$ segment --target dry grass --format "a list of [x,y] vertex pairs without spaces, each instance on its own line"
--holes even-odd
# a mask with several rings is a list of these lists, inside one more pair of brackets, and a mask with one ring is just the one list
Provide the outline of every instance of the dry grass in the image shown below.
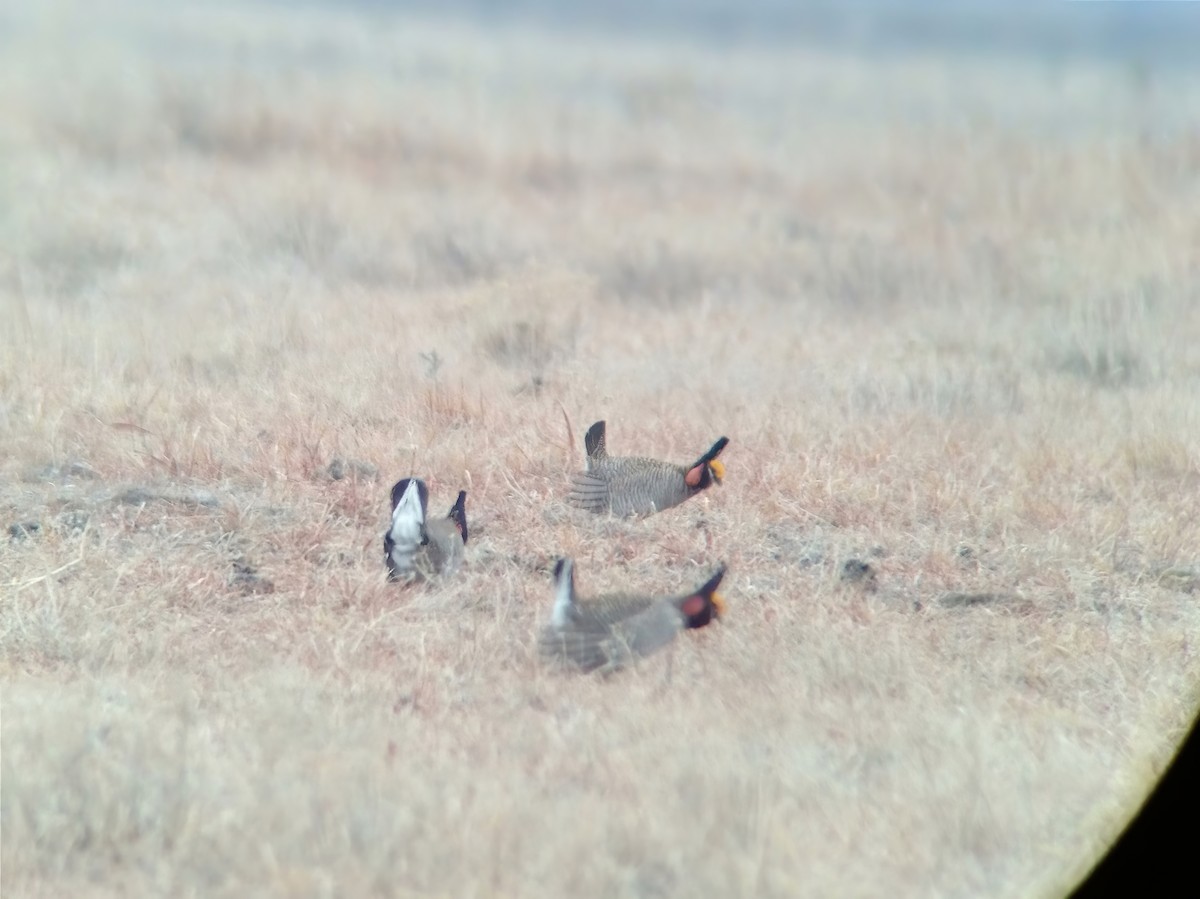
[[[1200,85],[1193,70],[1137,76],[1097,62],[1049,70],[1021,60],[864,59],[806,49],[708,54],[691,46],[448,26],[378,14],[171,11],[115,4],[90,26],[30,4],[17,10],[0,61],[0,247],[0,523],[14,528],[0,543],[4,896],[304,896],[1032,895],[1058,892],[1094,860],[1167,762],[1197,704],[1200,443],[1200,137]],[[581,589],[679,587],[727,560],[728,621],[682,639],[671,655],[607,681],[562,676],[536,664],[533,637],[550,604],[549,565],[562,552],[578,557]],[[642,523],[582,519],[561,502],[582,448],[568,445],[560,405],[575,431],[605,416],[612,450],[687,459],[728,433],[726,487]],[[386,582],[380,547],[392,480],[423,474],[439,509],[467,487],[473,534],[464,575],[442,588],[404,590]]]

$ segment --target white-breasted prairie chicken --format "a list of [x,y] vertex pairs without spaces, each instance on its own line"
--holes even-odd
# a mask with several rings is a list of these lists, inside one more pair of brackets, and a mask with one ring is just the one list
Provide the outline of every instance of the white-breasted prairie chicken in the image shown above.
[[466,492],[460,491],[456,501],[445,518],[427,521],[428,491],[426,484],[420,478],[405,478],[396,483],[391,492],[392,513],[390,529],[384,535],[385,560],[392,580],[432,579],[454,573],[461,564],[468,537],[467,519],[465,510]]
[[573,559],[561,557],[555,566],[555,597],[551,617],[539,636],[539,654],[546,661],[586,672],[597,671],[604,674],[618,670],[670,644],[681,630],[704,627],[725,613],[725,603],[717,591],[727,568],[723,564],[703,585],[683,595],[660,597],[634,593],[609,594],[586,599],[578,598],[575,588]]
[[689,465],[681,465],[644,457],[611,457],[606,451],[606,421],[598,421],[590,427],[585,437],[588,469],[572,476],[568,502],[573,506],[599,514],[610,513],[619,517],[647,515],[678,505],[714,484],[721,485],[725,473],[724,465],[717,458],[730,440],[722,435],[699,459]]

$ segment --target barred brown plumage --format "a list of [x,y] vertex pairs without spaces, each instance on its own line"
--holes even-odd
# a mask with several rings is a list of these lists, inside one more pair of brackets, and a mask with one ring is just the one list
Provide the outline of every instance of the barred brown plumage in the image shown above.
[[721,436],[707,452],[692,464],[685,466],[644,457],[611,457],[606,452],[606,421],[598,421],[591,426],[585,437],[587,456],[587,470],[572,476],[568,502],[579,508],[599,514],[609,513],[622,517],[651,514],[680,504],[715,483],[720,485],[726,472],[718,457],[730,440]]
[[681,596],[655,597],[642,594],[610,594],[580,600],[575,593],[573,559],[561,558],[555,566],[555,602],[550,621],[544,627],[539,638],[539,652],[543,659],[587,672],[611,673],[671,643],[680,630],[705,626],[725,613],[725,602],[716,591],[727,569],[723,564],[700,588]]

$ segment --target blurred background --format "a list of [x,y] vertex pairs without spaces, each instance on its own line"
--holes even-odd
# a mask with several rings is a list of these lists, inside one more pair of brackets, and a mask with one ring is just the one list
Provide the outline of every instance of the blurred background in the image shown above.
[[[308,5],[393,11],[403,10],[486,23],[534,23],[576,30],[685,36],[717,46],[754,43],[811,45],[864,53],[954,51],[972,53],[1011,53],[1061,61],[1077,55],[1097,55],[1147,64],[1195,64],[1199,56],[1200,14],[1191,3],[1151,2],[1042,2],[983,0],[966,4],[949,0],[804,0],[643,0],[611,0],[607,2],[556,2],[552,0],[444,0],[357,0],[351,4],[309,0]],[[289,9],[305,4],[285,3]]]

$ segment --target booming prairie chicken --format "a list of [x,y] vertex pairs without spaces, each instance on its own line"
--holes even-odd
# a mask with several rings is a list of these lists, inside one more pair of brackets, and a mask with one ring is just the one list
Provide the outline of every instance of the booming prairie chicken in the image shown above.
[[681,596],[659,598],[636,594],[610,594],[588,599],[579,599],[575,592],[573,559],[561,558],[555,566],[555,601],[550,621],[545,625],[539,638],[539,652],[543,659],[586,671],[613,672],[669,644],[680,630],[705,626],[725,612],[725,602],[716,591],[727,569],[722,565],[708,581],[694,591]]
[[392,513],[391,525],[384,537],[385,558],[391,579],[430,579],[455,572],[461,563],[468,534],[465,506],[466,492],[461,491],[446,518],[427,522],[428,489],[425,483],[417,478],[405,478],[396,483],[391,491]]
[[609,457],[606,448],[606,421],[597,421],[586,433],[587,471],[573,475],[568,501],[576,507],[600,514],[611,513],[623,517],[651,514],[677,505],[714,484],[721,484],[725,471],[724,466],[717,458],[729,441],[727,437],[720,437],[710,449],[691,465],[685,466],[643,457]]

